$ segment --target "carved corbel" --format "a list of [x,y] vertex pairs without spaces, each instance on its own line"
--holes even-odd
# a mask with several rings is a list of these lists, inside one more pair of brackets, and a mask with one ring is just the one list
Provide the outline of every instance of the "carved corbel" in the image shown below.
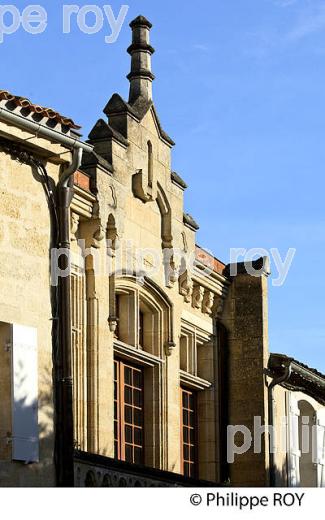
[[206,290],[204,293],[202,305],[202,312],[205,314],[211,315],[214,303],[214,295],[212,291]]
[[167,248],[163,249],[163,262],[165,274],[165,281],[166,287],[172,287],[177,280],[178,278],[178,269],[175,263],[174,258],[174,250],[171,248]]
[[193,287],[193,282],[187,270],[179,277],[179,293],[184,296],[184,301],[190,304],[192,295]]
[[106,231],[106,239],[107,251],[107,255],[111,257],[115,257],[116,251],[117,248],[118,250],[119,245],[117,229],[116,225],[115,218],[111,213],[108,218],[107,226]]
[[171,285],[173,285],[177,282],[179,273],[179,268],[176,264],[173,257],[171,258],[170,267],[170,273],[169,280]]
[[109,316],[107,321],[108,321],[110,331],[113,333],[115,333],[117,328],[118,322],[118,318],[115,316]]
[[204,293],[204,289],[203,287],[199,285],[195,285],[193,288],[192,299],[192,305],[194,308],[201,309],[203,300]]
[[105,237],[105,232],[100,222],[99,221],[96,229],[93,234],[91,245],[93,247],[97,249],[101,248],[100,247],[100,243]]
[[142,169],[140,169],[132,176],[132,187],[134,196],[138,198],[144,202],[148,202],[154,200],[154,192],[153,187],[148,184],[146,177]]
[[175,342],[171,341],[169,341],[165,343],[165,352],[166,356],[170,357],[173,351],[176,347],[176,346]]
[[76,235],[78,231],[79,225],[80,216],[76,213],[72,212],[71,214],[70,223],[70,228],[71,240],[73,241],[77,240],[77,236]]

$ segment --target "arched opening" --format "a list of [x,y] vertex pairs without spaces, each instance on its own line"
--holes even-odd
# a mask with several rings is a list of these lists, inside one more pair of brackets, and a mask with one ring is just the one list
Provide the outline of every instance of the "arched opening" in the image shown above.
[[165,406],[165,365],[166,345],[172,344],[173,335],[172,318],[172,305],[168,298],[152,280],[145,279],[143,285],[137,284],[135,276],[126,276],[116,279],[116,295],[119,318],[118,335],[114,343],[114,350],[115,376],[114,380],[115,402],[115,457],[132,463],[144,464],[150,467],[164,469],[165,445],[165,426],[163,422]]

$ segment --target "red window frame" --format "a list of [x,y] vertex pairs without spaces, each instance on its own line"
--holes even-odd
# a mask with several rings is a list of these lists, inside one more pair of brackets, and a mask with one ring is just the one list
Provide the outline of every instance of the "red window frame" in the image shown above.
[[143,384],[143,368],[129,363],[122,360],[116,359],[114,363],[114,455],[117,459],[137,464],[143,464],[144,460],[144,435]]
[[181,463],[182,475],[193,478],[197,477],[197,392],[187,388],[181,387]]

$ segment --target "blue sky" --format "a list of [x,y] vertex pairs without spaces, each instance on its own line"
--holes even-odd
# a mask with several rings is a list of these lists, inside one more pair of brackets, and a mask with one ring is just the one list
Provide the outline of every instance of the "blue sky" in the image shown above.
[[[296,248],[296,255],[283,287],[273,287],[270,279],[269,301],[270,323],[270,350],[291,355],[325,372],[325,282],[323,264],[325,253],[324,175],[325,163],[325,3],[321,0],[209,0],[204,2],[132,1],[120,34],[115,44],[106,44],[103,38],[111,33],[107,23],[97,35],[84,35],[73,22],[71,34],[62,35],[62,5],[69,2],[39,2],[48,12],[48,27],[42,35],[30,35],[21,30],[5,37],[0,47],[1,78],[0,87],[30,98],[35,102],[53,107],[81,123],[85,138],[113,92],[127,97],[128,83],[125,78],[130,66],[126,48],[130,42],[129,22],[139,14],[143,14],[155,24],[151,34],[156,53],[153,58],[154,84],[154,100],[165,130],[177,141],[173,156],[173,168],[187,181],[186,208],[200,224],[198,242],[224,261],[228,262],[230,248],[278,248],[283,257],[290,248]],[[110,1],[116,16],[123,2]],[[29,2],[14,2],[22,10]],[[81,7],[90,2],[75,2]],[[96,3],[102,7],[108,1]]]

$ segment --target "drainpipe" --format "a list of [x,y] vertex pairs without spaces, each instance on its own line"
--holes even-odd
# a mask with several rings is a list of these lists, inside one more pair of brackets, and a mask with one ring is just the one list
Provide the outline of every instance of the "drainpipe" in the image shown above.
[[[58,278],[57,299],[57,328],[53,328],[54,350],[53,360],[55,383],[54,391],[55,395],[55,461],[57,480],[57,485],[61,487],[72,487],[74,483],[73,456],[74,448],[73,409],[73,388],[71,354],[71,320],[70,297],[70,273],[68,269],[68,276]],[[72,151],[72,161],[61,174],[60,179],[56,187],[55,200],[58,222],[58,241],[56,247],[66,250],[66,255],[61,255],[59,259],[59,266],[62,270],[70,266],[70,245],[69,220],[70,206],[73,195],[73,187],[72,176],[77,171],[81,164],[83,152],[92,152],[93,146],[81,141],[75,136],[66,135],[54,129],[49,128],[42,124],[35,122],[5,108],[0,106],[0,121],[19,128],[34,135],[58,144]],[[28,142],[30,138],[19,140]],[[58,330],[58,337],[55,335]]]
[[69,231],[70,207],[74,192],[71,180],[73,175],[80,167],[83,153],[82,148],[74,148],[71,164],[63,171],[56,188],[56,197],[58,221],[58,248],[66,252],[59,257],[59,268],[63,271],[68,268],[67,275],[58,277],[58,332],[59,346],[57,354],[57,362],[55,378],[56,384],[56,393],[55,397],[56,405],[56,460],[57,482],[60,487],[73,487],[74,483],[73,453],[74,449],[73,402],[72,354],[71,333],[70,281],[70,235]]
[[[279,384],[283,383],[289,380],[292,371],[291,362],[290,358],[284,368],[284,374],[278,377],[274,377],[268,387],[268,400],[269,420],[269,424],[271,427],[271,431],[273,431],[274,423],[275,410],[274,387]],[[270,442],[269,453],[269,470],[270,486],[275,488],[276,480],[276,470],[274,460],[274,446],[271,446]]]

